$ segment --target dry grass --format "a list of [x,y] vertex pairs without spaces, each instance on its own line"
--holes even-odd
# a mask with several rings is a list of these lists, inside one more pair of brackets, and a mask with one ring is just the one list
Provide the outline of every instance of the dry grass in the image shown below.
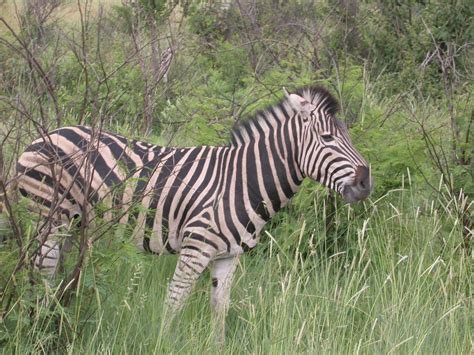
[[[80,12],[78,6],[80,5],[83,9],[83,13],[86,5],[89,11],[88,15],[94,17],[98,14],[101,7],[105,10],[109,10],[112,6],[121,4],[121,0],[96,0],[85,2],[87,1],[73,1],[70,0],[66,1],[58,7],[48,21],[49,22],[58,22],[62,25],[75,26],[80,23]],[[17,32],[19,28],[19,15],[24,7],[25,1],[5,0],[0,3],[0,13],[2,18]],[[0,27],[0,36],[6,34],[6,28],[2,24]]]

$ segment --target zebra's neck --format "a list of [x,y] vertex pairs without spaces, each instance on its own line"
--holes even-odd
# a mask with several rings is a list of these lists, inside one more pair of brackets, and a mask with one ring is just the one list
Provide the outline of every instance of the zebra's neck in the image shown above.
[[[303,178],[297,163],[298,149],[296,142],[298,142],[298,132],[296,120],[290,119],[289,109],[281,104],[258,115],[253,119],[234,129],[232,145],[242,151],[242,157],[246,172],[246,179],[243,183],[247,183],[250,199],[260,200],[257,211],[266,221],[270,218],[280,209],[286,205],[289,200],[298,190]],[[254,201],[255,206],[257,201]]]

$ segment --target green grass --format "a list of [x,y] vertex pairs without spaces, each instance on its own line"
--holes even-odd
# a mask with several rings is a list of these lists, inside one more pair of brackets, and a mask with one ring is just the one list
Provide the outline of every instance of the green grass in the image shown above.
[[[323,230],[317,229],[320,224],[309,212],[303,217],[297,201],[280,222],[263,237],[267,240],[253,253],[242,257],[233,286],[231,307],[227,321],[226,353],[282,354],[295,353],[381,353],[466,354],[473,351],[472,289],[471,284],[472,259],[464,254],[460,247],[461,235],[456,220],[433,208],[429,201],[416,200],[411,193],[397,192],[374,203],[366,203],[362,218],[352,219],[345,230],[343,247],[328,255]],[[53,350],[59,353],[199,353],[218,352],[213,342],[209,301],[209,278],[207,274],[202,277],[187,305],[166,336],[160,333],[166,287],[177,259],[169,256],[159,258],[135,253],[130,245],[124,244],[112,255],[99,246],[95,248],[73,304],[65,310],[57,306],[54,310],[55,317],[49,317],[41,303],[27,305],[21,296],[14,309],[10,327],[4,327],[4,353],[24,353]],[[276,235],[289,228],[284,219],[293,225],[293,231],[286,235]],[[355,213],[351,208],[342,207],[340,215]],[[35,316],[31,319],[27,314],[28,306],[33,306]],[[53,302],[52,289],[48,301]]]

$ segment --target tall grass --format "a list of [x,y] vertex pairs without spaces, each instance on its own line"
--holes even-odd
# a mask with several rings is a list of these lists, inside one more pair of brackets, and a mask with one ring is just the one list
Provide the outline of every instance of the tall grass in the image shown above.
[[[376,201],[368,202],[357,211],[347,206],[339,208],[335,223],[340,226],[347,222],[334,246],[328,248],[329,233],[318,218],[320,198],[312,194],[314,211],[302,210],[298,201],[280,218],[280,222],[265,232],[263,244],[253,252],[242,257],[233,287],[232,302],[228,318],[225,351],[229,353],[412,353],[441,354],[468,353],[473,351],[471,281],[472,259],[459,248],[462,238],[458,221],[429,200],[416,195],[415,189],[398,190]],[[161,332],[164,294],[176,262],[176,257],[157,257],[135,253],[128,243],[112,246],[117,249],[113,254],[101,245],[95,247],[72,305],[64,310],[54,303],[54,289],[47,290],[47,301],[27,302],[20,296],[10,316],[10,326],[3,327],[4,352],[29,353],[38,351],[68,353],[202,353],[217,351],[213,342],[209,301],[209,275],[202,277],[185,308],[166,335]],[[358,214],[358,218],[346,218]]]

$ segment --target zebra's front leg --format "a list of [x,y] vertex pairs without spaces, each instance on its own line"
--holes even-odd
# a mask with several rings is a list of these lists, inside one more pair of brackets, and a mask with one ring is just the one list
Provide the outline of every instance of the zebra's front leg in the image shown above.
[[223,345],[225,340],[225,321],[230,302],[230,291],[233,277],[238,261],[238,256],[215,260],[211,268],[212,285],[211,294],[211,301],[213,321],[214,334],[217,345]]
[[164,323],[165,329],[168,329],[175,315],[180,311],[199,277],[208,265],[214,254],[205,250],[200,250],[199,248],[192,246],[183,246],[174,274],[169,286],[167,294],[165,316]]

